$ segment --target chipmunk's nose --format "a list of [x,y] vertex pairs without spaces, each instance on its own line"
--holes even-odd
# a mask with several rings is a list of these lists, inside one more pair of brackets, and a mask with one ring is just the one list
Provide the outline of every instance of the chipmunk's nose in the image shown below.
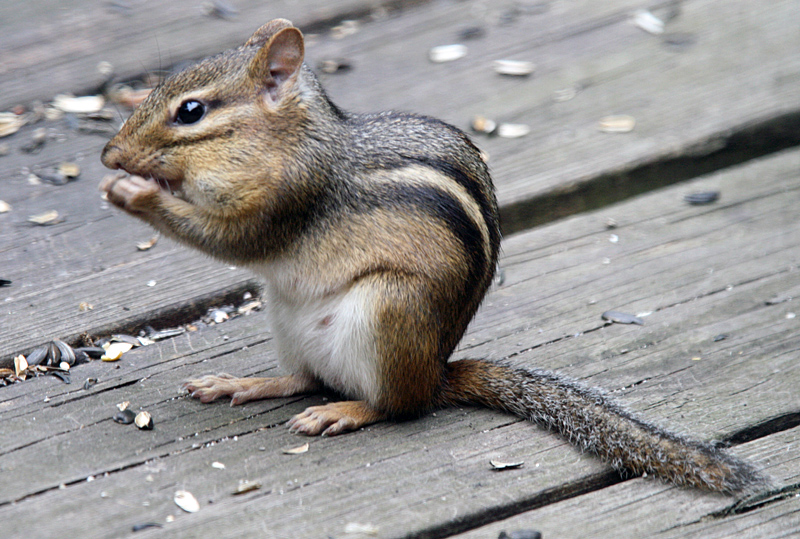
[[114,169],[118,169],[122,168],[122,163],[121,163],[123,151],[120,147],[112,143],[115,141],[111,140],[103,149],[101,155],[101,161],[107,168]]

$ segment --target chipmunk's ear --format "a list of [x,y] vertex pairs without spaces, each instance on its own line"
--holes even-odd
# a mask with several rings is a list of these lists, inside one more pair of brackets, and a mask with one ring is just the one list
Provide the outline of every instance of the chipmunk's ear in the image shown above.
[[290,20],[283,19],[275,19],[258,28],[243,46],[246,47],[257,45],[262,45],[265,43],[274,35],[279,31],[285,28],[294,27]]
[[294,83],[302,66],[304,57],[304,45],[302,33],[295,27],[286,27],[273,34],[256,54],[250,65],[250,75],[258,85],[263,85],[267,91],[267,95],[273,102],[277,102],[286,87]]

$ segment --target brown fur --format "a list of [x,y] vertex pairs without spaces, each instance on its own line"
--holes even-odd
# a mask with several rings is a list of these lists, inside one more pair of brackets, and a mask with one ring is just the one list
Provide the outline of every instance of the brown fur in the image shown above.
[[[312,391],[327,383],[353,400],[311,408],[289,421],[294,432],[333,435],[384,419],[416,416],[441,405],[476,404],[516,414],[554,428],[582,448],[596,453],[617,468],[636,474],[650,473],[677,483],[730,493],[765,484],[750,466],[709,445],[687,440],[637,419],[595,390],[545,371],[526,371],[478,360],[447,362],[491,283],[499,249],[498,212],[491,179],[478,150],[461,131],[435,119],[403,113],[348,114],[332,104],[303,60],[303,35],[287,21],[279,19],[262,26],[243,46],[205,60],[167,79],[139,108],[103,150],[102,163],[134,175],[101,183],[111,202],[177,240],[227,262],[271,269],[281,265],[281,283],[274,298],[284,307],[303,292],[318,300],[354,291],[369,299],[364,311],[371,313],[367,348],[378,357],[358,358],[365,370],[375,364],[375,377],[366,386],[338,387],[329,379],[317,379],[306,364],[287,377],[243,379],[227,375],[207,376],[185,383],[187,389],[204,403],[228,395],[235,403]],[[178,109],[189,100],[204,104],[201,121],[179,122]],[[344,324],[325,312],[303,314],[313,322],[312,332]]]

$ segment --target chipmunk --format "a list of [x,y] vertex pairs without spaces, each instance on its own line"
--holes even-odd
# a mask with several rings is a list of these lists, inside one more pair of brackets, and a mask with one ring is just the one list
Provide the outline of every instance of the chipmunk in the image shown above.
[[289,21],[276,19],[258,29],[243,46],[204,60],[166,79],[141,105],[102,151],[102,163],[131,175],[106,178],[99,187],[112,203],[175,239],[223,261],[246,266],[263,278],[280,365],[291,374],[275,378],[236,378],[226,374],[210,375],[186,382],[183,387],[203,403],[229,396],[236,405],[255,399],[285,397],[328,387],[352,400],[311,407],[288,422],[292,431],[309,435],[335,435],[383,420],[415,417],[441,407],[474,404],[515,414],[556,430],[584,450],[595,453],[616,468],[630,474],[653,474],[677,484],[730,493],[752,490],[767,483],[752,466],[725,453],[715,445],[688,440],[639,419],[596,390],[548,371],[522,369],[481,359],[448,360],[487,291],[494,274],[501,236],[493,184],[480,152],[463,132],[441,121],[418,115],[397,113],[351,114],[333,104],[304,60],[304,37]]

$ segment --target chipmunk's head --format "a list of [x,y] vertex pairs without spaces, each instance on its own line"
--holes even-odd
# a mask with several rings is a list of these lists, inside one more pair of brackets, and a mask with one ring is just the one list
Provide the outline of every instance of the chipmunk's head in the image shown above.
[[308,107],[303,98],[305,84],[302,80],[304,49],[303,35],[288,20],[277,19],[259,28],[243,46],[204,60],[168,78],[152,92],[103,150],[101,160],[106,167],[157,180],[162,188],[179,194],[194,204],[241,211],[251,190],[262,191],[269,188],[270,174],[277,175],[286,159],[290,159],[302,136]]

